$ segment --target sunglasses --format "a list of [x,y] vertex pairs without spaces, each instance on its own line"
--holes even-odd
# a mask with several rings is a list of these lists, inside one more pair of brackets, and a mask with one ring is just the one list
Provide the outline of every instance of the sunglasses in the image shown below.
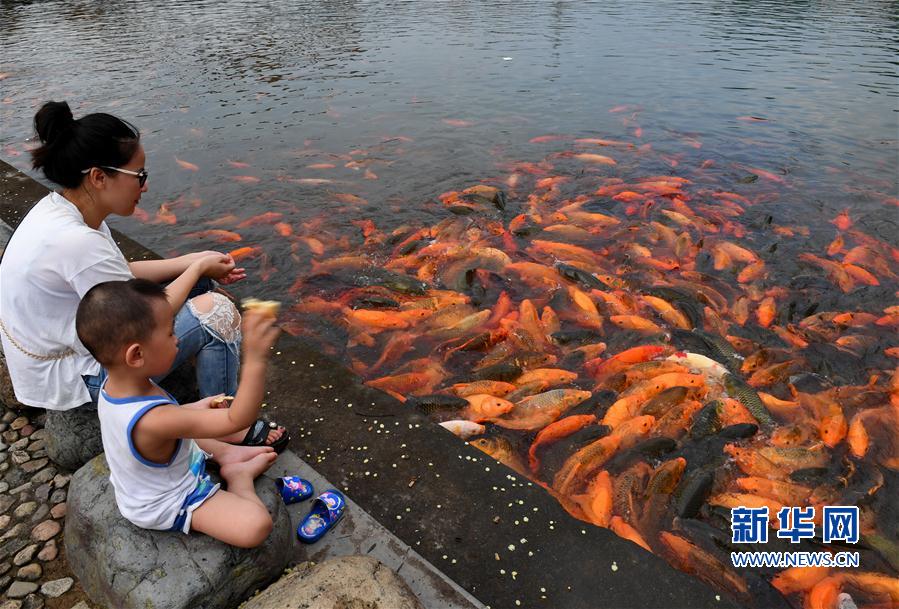
[[[147,170],[142,168],[137,172],[110,166],[100,166],[100,168],[114,171],[138,177],[139,187],[143,187],[147,180],[149,175]],[[91,167],[80,172],[83,174],[89,174]]]

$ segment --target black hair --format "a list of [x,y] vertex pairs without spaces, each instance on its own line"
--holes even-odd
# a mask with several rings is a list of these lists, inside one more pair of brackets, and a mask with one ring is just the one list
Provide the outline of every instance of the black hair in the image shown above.
[[110,114],[100,113],[89,114],[76,120],[66,102],[49,101],[44,104],[34,117],[35,130],[42,144],[31,152],[33,169],[42,169],[48,179],[66,188],[74,188],[80,185],[85,176],[83,170],[99,166],[120,167],[128,163],[137,150],[140,138],[139,130],[131,124]]
[[119,351],[124,345],[145,340],[155,329],[156,324],[152,306],[153,299],[166,300],[166,290],[157,283],[142,279],[133,279],[126,281],[111,281],[98,284],[89,290],[82,299],[76,312],[76,329],[79,339],[98,362],[107,367],[114,364]]

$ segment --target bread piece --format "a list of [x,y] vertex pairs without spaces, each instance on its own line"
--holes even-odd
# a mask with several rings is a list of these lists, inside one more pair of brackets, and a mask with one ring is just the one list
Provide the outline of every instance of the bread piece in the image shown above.
[[254,298],[247,298],[242,301],[242,307],[246,310],[252,310],[260,312],[265,315],[272,317],[277,317],[280,309],[280,302],[271,300],[264,301]]

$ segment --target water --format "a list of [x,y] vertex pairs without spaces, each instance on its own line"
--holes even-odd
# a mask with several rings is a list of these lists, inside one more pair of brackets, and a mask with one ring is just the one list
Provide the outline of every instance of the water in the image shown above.
[[[165,202],[178,218],[176,226],[116,218],[111,223],[166,255],[216,244],[184,236],[209,220],[233,214],[242,219],[267,210],[281,211],[292,224],[327,214],[313,233],[355,234],[351,219],[374,218],[386,230],[406,223],[433,224],[446,214],[426,202],[443,192],[503,174],[502,163],[542,159],[550,148],[528,144],[530,138],[551,133],[643,142],[680,163],[711,158],[732,180],[744,175],[743,165],[789,176],[794,195],[784,213],[809,221],[850,206],[867,231],[895,241],[897,209],[881,201],[896,196],[899,11],[893,2],[637,2],[306,2],[89,3],[58,2],[4,2],[0,7],[1,111],[0,156],[23,170],[29,166],[24,152],[33,114],[44,99],[67,99],[76,115],[105,110],[131,120],[142,130],[151,178],[141,205],[152,219]],[[309,262],[305,254],[297,261],[273,251],[278,271],[265,286],[266,296],[280,295]],[[264,226],[242,232],[245,243],[272,242],[271,230]],[[623,104],[639,109],[631,125],[622,124],[623,115],[607,111]],[[349,192],[367,200],[367,205],[345,206],[332,194]],[[320,185],[290,183],[286,178],[334,180]],[[174,157],[199,165],[198,173],[180,168]],[[258,176],[259,183],[233,182],[235,175]],[[364,167],[345,168],[349,160],[365,160]],[[764,117],[766,122],[738,120],[741,116]],[[249,168],[233,168],[227,161],[249,163]],[[334,169],[308,169],[324,162]]]
[[[862,386],[876,370],[881,379],[873,399],[886,400],[885,376],[895,365],[895,326],[882,314],[896,302],[896,250],[899,214],[899,6],[894,2],[317,2],[56,3],[0,3],[0,157],[26,171],[32,115],[45,99],[68,100],[76,115],[105,110],[131,120],[142,130],[151,178],[137,215],[110,222],[164,255],[204,248],[260,248],[245,263],[251,280],[234,287],[238,294],[300,302],[284,317],[288,331],[313,337],[367,379],[409,372],[380,384],[399,393],[427,393],[468,376],[495,351],[461,348],[479,328],[458,330],[452,325],[486,307],[496,312],[505,293],[524,314],[523,299],[554,309],[563,330],[600,329],[596,318],[586,319],[571,288],[549,292],[540,277],[508,275],[496,247],[520,261],[586,260],[611,278],[608,289],[592,292],[606,320],[601,336],[610,354],[659,337],[659,328],[633,328],[622,313],[648,285],[670,283],[695,295],[696,285],[722,300],[698,305],[699,324],[736,344],[775,346],[776,358],[795,358],[796,371],[822,373],[838,384]],[[475,307],[446,307],[421,323],[411,317],[372,327],[373,312],[350,312],[334,303],[381,306],[395,297],[416,314],[430,315],[416,298],[381,288],[357,289],[375,275],[344,264],[344,273],[306,281],[320,264],[363,251],[379,264],[476,296]],[[847,421],[858,413],[879,422],[864,467],[881,466],[887,485],[869,505],[881,530],[893,530],[887,495],[895,496],[897,456],[878,434],[897,422],[879,403],[849,402],[856,386],[840,397]],[[533,331],[506,316],[504,330],[517,332],[518,352],[545,348],[587,388],[611,390],[589,372],[605,346],[573,358],[576,344],[531,343]],[[588,232],[594,220],[548,219],[537,236],[502,234],[522,212],[553,213],[580,199],[583,212],[611,214],[621,225]],[[876,287],[860,268],[838,289],[838,272],[821,269],[861,244],[877,250]],[[501,186],[509,195],[504,212],[477,201],[473,214],[459,218],[459,197],[442,195],[479,183]],[[437,259],[404,257],[393,248],[421,227],[432,227],[438,246],[463,244]],[[720,455],[722,446],[684,439],[682,425],[668,420],[662,433],[676,438],[689,471]],[[633,184],[650,176],[674,177],[671,194],[645,199],[614,198],[617,179]],[[733,241],[765,261],[764,275],[742,278],[747,262],[721,258],[721,241]],[[783,376],[769,382],[742,370],[755,387],[790,400]],[[861,310],[868,316],[837,323],[812,313]],[[469,275],[465,247],[482,257],[477,266],[494,272]],[[734,481],[730,463],[716,472],[718,491]],[[238,232],[242,240],[218,244],[210,230]],[[545,240],[574,243],[590,250],[561,253]],[[866,569],[888,572],[882,557],[866,554]],[[529,433],[499,432],[509,438],[526,452]],[[756,450],[787,429],[744,443]],[[657,521],[650,511],[641,525],[654,535]],[[555,189],[539,181],[552,175],[563,178]],[[665,225],[680,234],[666,243]],[[582,139],[615,140],[604,147]],[[843,233],[846,247],[831,242]],[[837,466],[842,443],[831,455]]]

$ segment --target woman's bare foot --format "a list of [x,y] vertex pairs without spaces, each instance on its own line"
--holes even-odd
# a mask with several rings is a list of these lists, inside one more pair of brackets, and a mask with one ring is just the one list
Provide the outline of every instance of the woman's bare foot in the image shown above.
[[242,446],[223,443],[213,453],[213,460],[221,466],[225,466],[231,464],[246,462],[261,454],[265,454],[274,453],[274,449],[269,446]]
[[246,461],[226,464],[221,466],[220,473],[223,479],[230,483],[236,480],[247,479],[252,480],[262,474],[273,464],[278,456],[270,450],[267,452],[259,454]]

